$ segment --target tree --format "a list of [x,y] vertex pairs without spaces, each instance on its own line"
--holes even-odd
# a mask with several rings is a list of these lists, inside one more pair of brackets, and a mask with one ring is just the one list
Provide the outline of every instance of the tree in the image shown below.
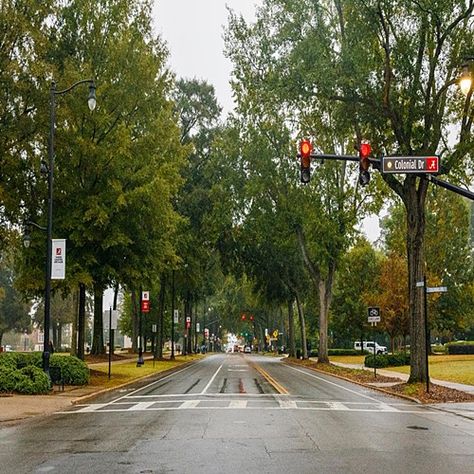
[[10,251],[5,250],[0,253],[0,347],[4,333],[12,330],[20,332],[27,331],[31,326],[31,320],[29,314],[31,305],[25,302],[21,294],[15,287],[16,270],[15,267],[15,252],[10,249]]

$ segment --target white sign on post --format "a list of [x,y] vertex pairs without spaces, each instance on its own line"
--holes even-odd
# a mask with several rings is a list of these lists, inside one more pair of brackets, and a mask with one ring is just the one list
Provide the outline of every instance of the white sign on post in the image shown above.
[[[111,309],[107,310],[103,310],[103,326],[104,330],[109,330],[110,310]],[[118,319],[118,311],[116,310],[112,310],[112,314],[111,323],[112,323],[111,327],[112,331],[117,329]]]
[[179,323],[179,310],[174,310],[174,322],[175,324]]
[[142,301],[149,301],[149,291],[142,291]]
[[200,324],[198,321],[196,324],[196,332],[199,333],[200,331]]
[[51,277],[52,280],[59,279],[65,279],[66,259],[66,239],[52,239]]

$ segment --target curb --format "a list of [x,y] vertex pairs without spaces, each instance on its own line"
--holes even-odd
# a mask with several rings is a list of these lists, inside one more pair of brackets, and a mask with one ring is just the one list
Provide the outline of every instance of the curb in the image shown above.
[[312,367],[307,366],[289,361],[282,361],[285,363],[299,367],[303,367],[312,370],[316,372],[334,377],[354,384],[392,396],[408,400],[424,406],[424,404],[419,400],[413,397],[407,395],[396,393],[391,392],[379,387],[376,387],[369,385],[347,378],[343,376],[331,373]]
[[71,404],[74,405],[87,401],[96,397],[118,389],[126,387],[133,384],[138,383],[147,379],[154,377],[158,380],[163,376],[169,375],[171,373],[177,370],[185,368],[199,362],[203,359],[198,359],[196,360],[190,361],[166,370],[164,371],[151,374],[143,376],[115,386],[102,389],[92,393],[76,398],[71,401]]

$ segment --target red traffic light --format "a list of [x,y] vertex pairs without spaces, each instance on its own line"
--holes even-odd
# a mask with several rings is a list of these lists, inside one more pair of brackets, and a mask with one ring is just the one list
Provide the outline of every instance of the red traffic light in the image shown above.
[[246,320],[246,315],[244,314],[241,315],[241,319],[242,321]]
[[371,145],[368,143],[361,143],[359,150],[359,154],[361,158],[367,158],[370,156],[371,152]]
[[253,321],[254,320],[254,316],[252,315],[250,315],[250,320]]
[[303,159],[304,158],[309,158],[312,151],[312,145],[310,141],[308,140],[302,140],[300,143],[300,153]]

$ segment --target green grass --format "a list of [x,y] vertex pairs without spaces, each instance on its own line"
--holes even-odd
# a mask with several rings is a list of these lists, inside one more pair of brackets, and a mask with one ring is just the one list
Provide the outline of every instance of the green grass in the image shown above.
[[[474,385],[474,355],[435,355],[429,357],[429,373],[431,378],[465,384]],[[364,356],[331,356],[330,359],[332,361],[350,364],[364,364]],[[403,366],[399,367],[389,367],[383,370],[410,374],[410,366]]]
[[98,364],[94,364],[91,368],[91,376],[89,385],[98,386],[105,388],[117,386],[146,376],[165,371],[179,366],[190,361],[199,359],[203,357],[202,355],[189,355],[187,356],[177,356],[174,361],[167,360],[163,361],[156,361],[153,367],[153,360],[145,360],[145,362],[141,367],[137,367],[135,360],[125,363],[116,363],[112,362],[111,371],[111,380],[108,379],[108,362]]

